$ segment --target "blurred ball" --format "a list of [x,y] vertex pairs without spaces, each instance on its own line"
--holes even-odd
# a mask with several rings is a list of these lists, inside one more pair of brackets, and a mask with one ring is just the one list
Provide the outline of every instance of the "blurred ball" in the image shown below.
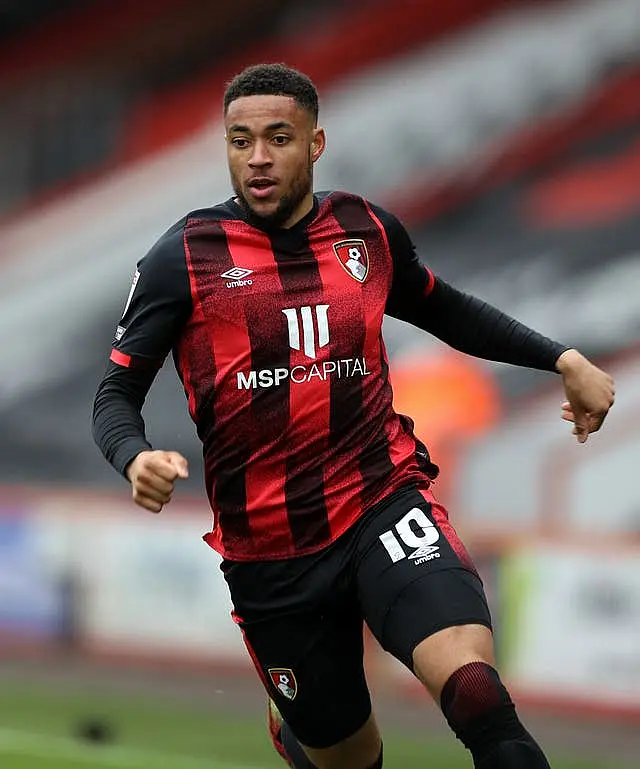
[[87,718],[79,722],[76,729],[76,734],[78,738],[84,741],[94,743],[106,743],[111,742],[114,738],[114,734],[112,726],[105,720],[100,718]]

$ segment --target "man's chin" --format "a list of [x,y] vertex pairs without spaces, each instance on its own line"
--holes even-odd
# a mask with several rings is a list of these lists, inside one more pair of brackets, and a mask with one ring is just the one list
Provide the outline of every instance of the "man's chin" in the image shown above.
[[250,219],[256,223],[264,225],[275,226],[281,225],[287,218],[286,212],[281,210],[280,201],[268,201],[255,203],[256,202],[244,200],[242,201]]
[[278,216],[279,208],[279,201],[248,201],[247,206],[250,213],[257,218],[264,218],[268,220]]

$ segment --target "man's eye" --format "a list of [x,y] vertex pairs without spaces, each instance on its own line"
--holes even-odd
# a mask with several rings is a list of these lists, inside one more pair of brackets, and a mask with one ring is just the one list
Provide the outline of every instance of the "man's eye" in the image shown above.
[[241,149],[247,147],[249,143],[247,139],[243,138],[236,138],[232,140],[232,144],[236,147]]
[[290,137],[286,135],[277,135],[273,137],[273,139],[274,143],[278,145],[283,145],[289,142],[290,141]]

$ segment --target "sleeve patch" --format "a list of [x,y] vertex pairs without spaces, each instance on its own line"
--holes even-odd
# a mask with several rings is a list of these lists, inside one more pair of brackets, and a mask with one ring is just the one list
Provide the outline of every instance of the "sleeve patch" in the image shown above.
[[110,355],[110,360],[120,366],[138,370],[160,370],[164,359],[146,357],[144,356],[130,355],[113,348]]
[[127,368],[131,367],[132,363],[132,359],[130,355],[127,355],[114,348],[111,352],[110,359],[113,362],[119,365]]

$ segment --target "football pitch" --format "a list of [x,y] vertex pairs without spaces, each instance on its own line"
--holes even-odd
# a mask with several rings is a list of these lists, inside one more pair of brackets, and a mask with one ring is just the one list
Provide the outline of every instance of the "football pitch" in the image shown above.
[[[223,708],[138,694],[103,693],[96,688],[83,692],[38,686],[34,681],[22,683],[3,681],[0,690],[0,766],[4,769],[98,769],[102,767],[121,769],[281,769],[285,766],[271,747],[263,721],[252,712],[246,716],[225,713]],[[385,767],[392,769],[471,769],[472,764],[466,753],[455,741],[385,729]],[[631,765],[557,755],[550,752],[553,769],[628,769]],[[107,732],[107,740],[90,740],[85,733],[92,723]]]

